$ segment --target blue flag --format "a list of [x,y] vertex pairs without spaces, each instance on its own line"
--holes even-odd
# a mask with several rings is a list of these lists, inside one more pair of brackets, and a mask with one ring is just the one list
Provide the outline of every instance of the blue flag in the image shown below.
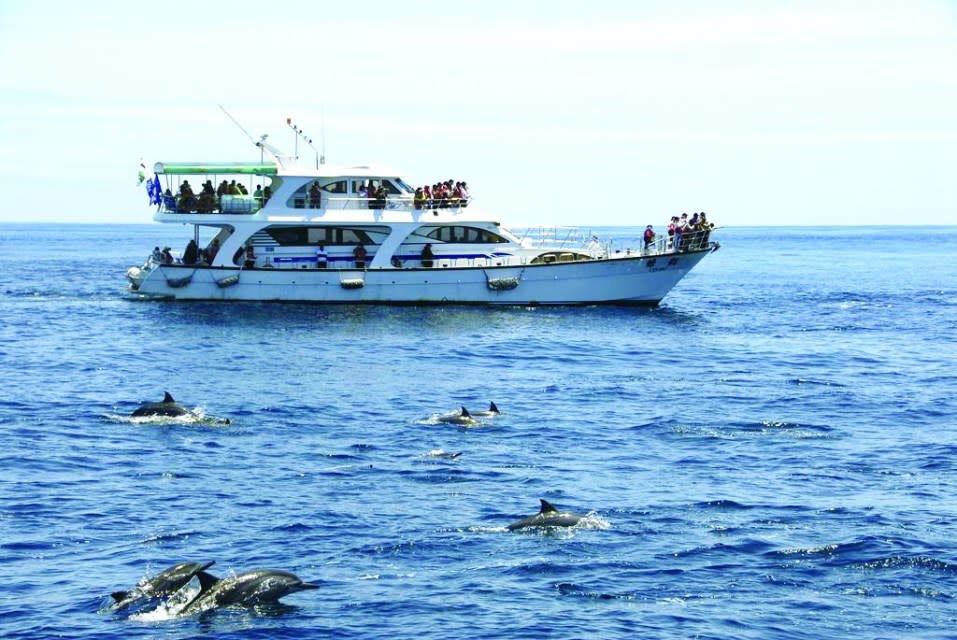
[[159,205],[161,202],[161,187],[158,175],[154,175],[152,180],[147,181],[147,191],[151,205]]

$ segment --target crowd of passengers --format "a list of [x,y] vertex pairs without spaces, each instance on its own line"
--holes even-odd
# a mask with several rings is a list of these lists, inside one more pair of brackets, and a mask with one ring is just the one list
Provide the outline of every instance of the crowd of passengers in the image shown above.
[[361,201],[365,201],[369,209],[385,209],[387,205],[387,199],[390,192],[383,183],[376,186],[372,181],[360,183],[357,189],[357,196]]
[[413,203],[414,209],[432,209],[466,207],[470,199],[467,183],[463,181],[455,181],[451,180],[436,183],[430,187],[428,185],[415,189]]
[[161,251],[158,246],[154,247],[151,257],[152,261],[156,264],[173,264],[177,262],[181,264],[202,266],[212,264],[218,252],[220,247],[218,239],[214,238],[207,248],[200,248],[192,238],[188,243],[182,254],[181,258],[177,259],[172,255],[170,247],[166,246]]
[[[667,226],[667,242],[665,246],[666,250],[683,251],[703,248],[707,245],[711,231],[715,225],[708,220],[705,212],[695,213],[689,218],[688,214],[684,213],[679,216],[672,216]],[[643,242],[646,252],[659,240],[652,224],[647,226],[643,235]]]
[[[178,194],[174,195],[168,187],[163,194],[163,204],[166,211],[207,213],[222,212],[222,196],[249,196],[246,186],[234,180],[228,182],[224,179],[215,189],[211,180],[207,180],[202,186],[199,193],[195,193],[188,180],[184,180],[180,185]],[[471,200],[466,182],[450,180],[420,187],[414,191],[413,206],[417,209],[432,209],[466,207]],[[390,191],[384,184],[376,185],[372,180],[358,185],[356,194],[360,201],[364,201],[369,209],[385,209]],[[318,181],[313,181],[308,188],[308,208],[321,208],[322,194]],[[252,196],[257,203],[255,209],[263,208],[272,196],[270,185],[263,188],[258,184]]]
[[[188,212],[209,213],[221,211],[221,203],[223,195],[236,196],[249,196],[248,190],[244,185],[233,180],[229,182],[223,180],[218,187],[214,188],[211,180],[207,180],[202,186],[199,195],[194,192],[188,180],[184,180],[179,187],[179,192],[175,197],[167,187],[163,195],[163,203],[166,210],[183,213]],[[258,184],[252,196],[257,201],[257,209],[265,205],[272,195],[270,186],[262,187]]]

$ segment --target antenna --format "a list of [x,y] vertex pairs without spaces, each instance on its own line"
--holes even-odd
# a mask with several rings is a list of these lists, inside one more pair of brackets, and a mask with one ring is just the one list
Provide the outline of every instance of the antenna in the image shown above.
[[219,107],[246,136],[256,147],[260,148],[261,154],[261,164],[264,164],[264,154],[267,150],[272,157],[282,164],[284,158],[289,157],[283,155],[280,150],[266,142],[269,134],[262,134],[257,142],[249,133],[222,105],[218,105]]
[[[301,137],[307,145],[312,148],[316,155],[316,169],[319,169],[320,160],[320,156],[313,143],[312,139],[307,136],[303,130],[293,123],[291,118],[287,117],[286,122],[288,126],[292,129],[296,137],[295,140],[295,147],[294,156],[298,161],[298,141]],[[324,155],[322,160],[324,163]]]
[[319,163],[325,165],[325,110],[324,103],[321,107],[321,153]]
[[241,124],[220,104],[219,107],[229,118],[249,139],[255,146],[260,146],[255,140]]

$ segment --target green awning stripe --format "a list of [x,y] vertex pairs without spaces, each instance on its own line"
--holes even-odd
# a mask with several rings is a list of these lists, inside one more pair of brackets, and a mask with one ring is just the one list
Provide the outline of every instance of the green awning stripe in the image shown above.
[[154,166],[154,174],[178,175],[239,174],[264,175],[276,175],[278,171],[276,166],[272,164],[224,163],[193,162],[189,163],[171,163],[157,162]]

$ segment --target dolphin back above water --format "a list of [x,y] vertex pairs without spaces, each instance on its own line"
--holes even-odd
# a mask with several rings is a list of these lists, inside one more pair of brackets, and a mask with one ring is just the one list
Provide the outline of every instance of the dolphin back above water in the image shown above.
[[475,411],[472,412],[472,416],[493,417],[499,415],[501,413],[493,400],[490,404],[489,409],[485,410]]
[[217,579],[204,571],[213,565],[215,561],[208,561],[199,563],[193,562],[180,563],[156,575],[142,580],[137,586],[130,590],[113,592],[111,596],[114,603],[108,608],[113,611],[119,611],[135,605],[141,605],[174,593],[198,576],[201,583],[211,584]]
[[290,572],[269,569],[252,571],[221,579],[209,584],[203,582],[201,577],[201,588],[197,595],[180,611],[180,615],[190,615],[207,611],[215,608],[231,606],[248,606],[267,603],[274,603],[286,595],[299,591],[320,588],[317,584],[305,582]]
[[559,510],[547,501],[540,498],[541,507],[538,513],[522,519],[507,526],[508,531],[513,531],[531,528],[562,527],[569,527],[574,526],[580,522],[584,516],[570,512]]
[[460,412],[444,415],[437,418],[438,422],[449,424],[464,425],[476,425],[478,422],[472,415],[465,406],[462,406]]
[[186,415],[191,415],[193,413],[175,401],[169,392],[165,392],[163,401],[155,403],[150,403],[144,404],[132,412],[131,417],[149,417],[153,416],[170,417],[178,417]]

